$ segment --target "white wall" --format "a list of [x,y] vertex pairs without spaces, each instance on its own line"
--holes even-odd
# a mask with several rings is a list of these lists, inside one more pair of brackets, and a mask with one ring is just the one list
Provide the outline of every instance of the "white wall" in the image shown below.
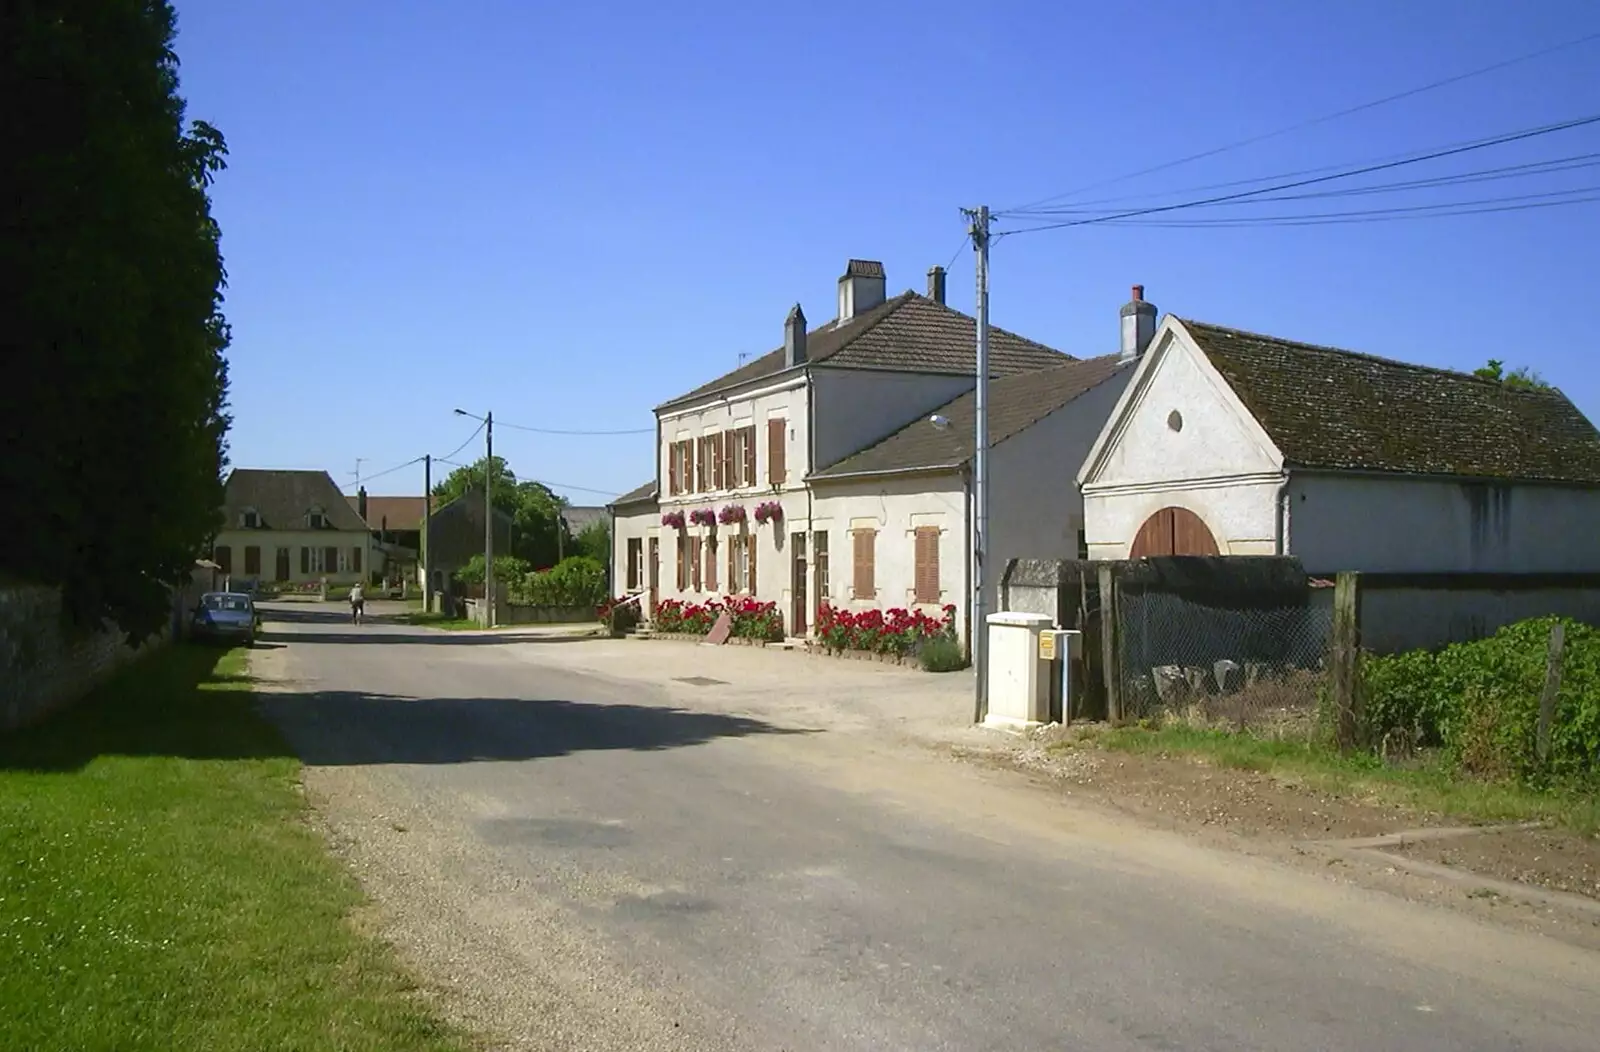
[[1290,551],[1315,573],[1354,570],[1373,572],[1600,572],[1600,488],[1482,484],[1418,478],[1297,473],[1292,476],[1289,509]]
[[1277,553],[1277,497],[1282,479],[1282,457],[1204,357],[1171,327],[1164,327],[1148,354],[1147,364],[1128,396],[1127,412],[1114,426],[1100,465],[1090,465],[1083,489],[1083,514],[1090,559],[1126,559],[1135,535],[1149,516],[1169,505],[1193,511],[1208,526],[1222,554],[1249,555]]
[[[379,569],[376,544],[368,532],[325,530],[286,531],[253,529],[249,530],[227,530],[218,535],[212,548],[227,546],[231,549],[231,577],[235,580],[257,579],[268,583],[282,580],[277,573],[277,552],[280,547],[289,549],[289,580],[298,582],[318,580],[326,576],[330,581],[342,583],[369,579],[374,569]],[[301,547],[313,548],[317,553],[330,546],[338,549],[338,567],[322,571],[301,572]],[[246,573],[244,549],[248,546],[260,547],[261,561],[259,574]],[[361,571],[350,570],[354,548],[361,548]]]
[[[945,604],[957,605],[958,633],[965,633],[968,533],[965,486],[959,474],[888,477],[877,480],[846,480],[816,482],[811,524],[812,531],[827,531],[830,541],[830,595],[815,595],[813,609],[825,599],[834,607],[851,610],[903,608],[920,609],[932,616],[943,616],[937,608]],[[915,529],[920,526],[940,527],[940,603],[919,607],[913,603],[915,579]],[[854,560],[852,529],[869,526],[876,529],[875,568],[876,598],[863,599],[853,596]]]
[[1038,421],[1031,427],[991,448],[989,462],[991,487],[989,545],[991,571],[984,585],[988,609],[997,611],[998,583],[1009,558],[1077,559],[1079,530],[1083,527],[1083,501],[1075,475],[1130,378],[1131,369],[1116,376]]
[[[786,490],[803,489],[803,480],[809,469],[806,459],[809,441],[807,395],[803,376],[789,375],[764,388],[759,386],[731,396],[713,395],[697,406],[664,414],[660,418],[660,444],[656,453],[661,507],[680,507],[684,509],[714,502],[718,506],[738,500],[768,499],[773,495],[768,480],[769,466],[767,424],[769,417],[783,417],[787,424],[787,443],[785,452]],[[670,495],[670,452],[673,442],[749,426],[755,429],[757,484],[734,491],[722,490],[705,493]]]
[[611,578],[613,595],[620,596],[628,593],[628,541],[638,539],[644,558],[637,587],[647,590],[649,582],[648,573],[649,537],[660,531],[660,510],[652,504],[641,504],[619,509],[615,517],[612,535],[612,555]]
[[974,387],[972,376],[870,371],[813,366],[817,470],[821,470],[877,442]]

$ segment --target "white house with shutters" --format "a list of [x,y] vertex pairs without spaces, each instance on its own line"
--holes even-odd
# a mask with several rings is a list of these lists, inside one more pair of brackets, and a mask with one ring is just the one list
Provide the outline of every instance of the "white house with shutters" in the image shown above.
[[378,547],[370,529],[326,471],[240,469],[232,471],[225,483],[223,525],[213,542],[212,559],[236,587],[247,581],[290,584],[321,580],[344,584],[366,579],[374,569]]
[[[656,479],[613,501],[614,578],[627,593],[644,592],[650,605],[668,599],[702,602],[714,596],[749,595],[778,604],[790,635],[806,635],[823,603],[852,610],[901,607],[934,613],[952,604],[964,635],[970,603],[970,462],[973,451],[975,322],[944,304],[944,269],[930,269],[927,292],[887,297],[884,268],[875,261],[851,260],[839,281],[836,318],[810,330],[798,304],[784,321],[782,346],[659,407]],[[991,556],[999,566],[1009,556],[1076,557],[1082,549],[1081,503],[1073,475],[1125,384],[1154,326],[1155,308],[1139,299],[1123,353],[1081,361],[998,328],[991,335]]]

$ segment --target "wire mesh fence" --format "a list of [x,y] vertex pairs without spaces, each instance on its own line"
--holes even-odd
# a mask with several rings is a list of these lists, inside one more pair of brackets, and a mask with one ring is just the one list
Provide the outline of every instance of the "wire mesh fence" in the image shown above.
[[1326,603],[1245,608],[1211,605],[1174,594],[1151,591],[1120,593],[1117,604],[1120,697],[1125,718],[1133,720],[1175,721],[1201,727],[1262,731],[1285,738],[1312,733],[1325,692],[1333,610]]

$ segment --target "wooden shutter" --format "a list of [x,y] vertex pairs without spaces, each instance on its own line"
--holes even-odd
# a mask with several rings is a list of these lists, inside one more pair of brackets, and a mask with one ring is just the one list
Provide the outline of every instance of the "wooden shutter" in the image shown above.
[[748,486],[757,485],[756,429],[753,425],[744,429],[744,448],[743,452],[744,460],[741,484]]
[[747,553],[747,567],[746,592],[753,596],[757,594],[757,540],[760,534],[751,534],[744,539]]
[[717,432],[715,456],[716,472],[715,487],[720,490],[732,488],[731,445],[729,438],[729,431]]
[[741,545],[741,538],[732,535],[729,539],[727,546],[728,552],[727,579],[726,584],[730,593],[735,592],[738,581],[737,568],[737,561]]
[[876,597],[875,584],[875,547],[876,529],[858,529],[853,532],[854,553],[853,578],[853,597],[859,599],[872,599]]
[[918,527],[915,531],[915,551],[914,602],[918,604],[934,604],[940,601],[939,543],[941,530],[937,527]]
[[786,480],[786,455],[787,421],[781,417],[767,420],[769,483],[774,486],[782,486]]
[[676,540],[675,546],[676,558],[675,577],[677,590],[681,592],[687,590],[687,563],[686,538],[680,533]]
[[300,549],[300,572],[304,575],[310,573],[310,557],[311,549],[303,545]]
[[244,551],[244,572],[248,575],[256,576],[261,574],[261,550],[259,546],[245,546]]
[[337,547],[328,546],[324,548],[324,563],[323,572],[331,574],[338,572],[338,564],[339,560]]
[[690,582],[692,590],[699,591],[701,587],[702,575],[702,552],[703,538],[693,538],[690,542],[691,546],[690,551],[691,564],[690,569]]
[[632,538],[627,541],[626,553],[627,561],[626,579],[628,592],[636,591],[639,587],[639,566],[641,542],[638,538]]
[[231,547],[226,545],[221,545],[214,548],[214,560],[218,565],[221,572],[225,574],[231,573],[232,568]]
[[678,447],[676,441],[668,447],[669,456],[668,489],[669,495],[677,495],[680,491],[678,469]]

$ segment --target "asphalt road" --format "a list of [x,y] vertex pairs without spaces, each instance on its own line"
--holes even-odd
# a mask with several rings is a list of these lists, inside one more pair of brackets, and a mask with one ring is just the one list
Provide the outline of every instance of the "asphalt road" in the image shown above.
[[334,837],[385,909],[391,934],[469,1023],[495,1032],[505,1048],[1037,1050],[1594,1050],[1600,1014],[1600,958],[1576,948],[1118,824],[1004,773],[984,772],[874,738],[762,717],[763,693],[721,689],[714,704],[640,681],[631,667],[583,674],[540,656],[585,642],[500,642],[372,623],[358,629],[303,610],[271,624],[258,667],[285,680],[269,707],[308,764],[308,786]]

